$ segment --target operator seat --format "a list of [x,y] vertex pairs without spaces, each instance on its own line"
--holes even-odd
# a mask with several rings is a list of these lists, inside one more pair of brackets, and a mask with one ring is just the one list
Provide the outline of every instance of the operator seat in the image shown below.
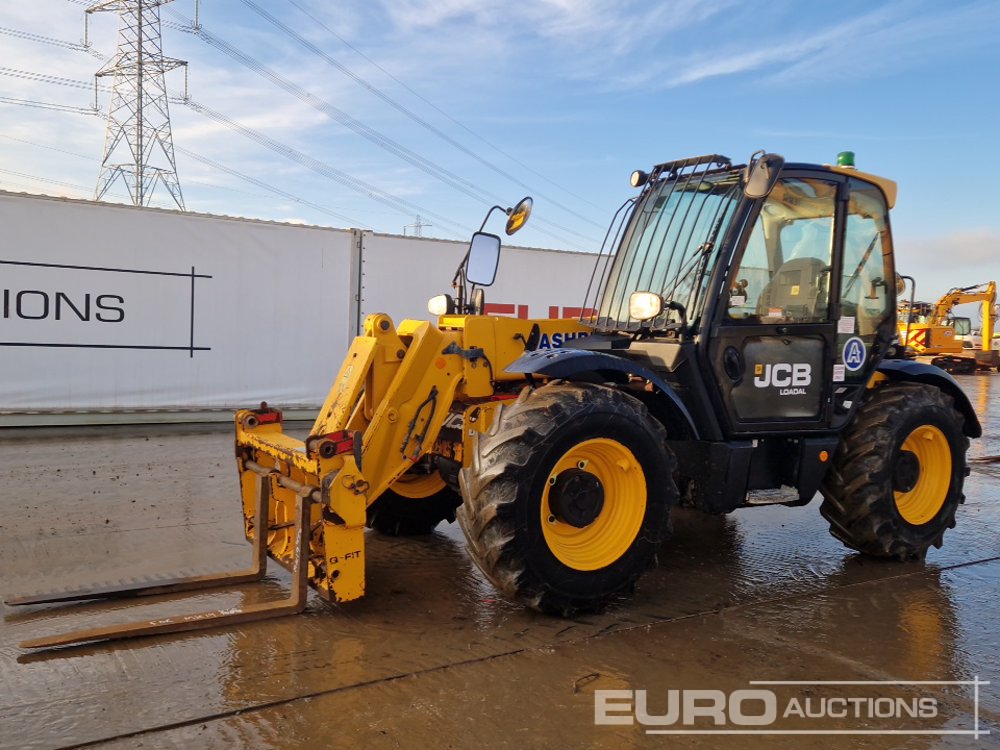
[[809,257],[790,259],[781,265],[762,291],[758,301],[757,313],[761,320],[767,318],[798,321],[812,321],[825,319],[827,310],[827,297],[826,286],[829,267],[821,260]]

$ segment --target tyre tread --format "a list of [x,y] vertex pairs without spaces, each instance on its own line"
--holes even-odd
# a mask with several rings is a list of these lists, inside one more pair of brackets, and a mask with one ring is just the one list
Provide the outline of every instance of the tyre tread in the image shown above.
[[832,465],[820,489],[825,499],[819,511],[830,524],[830,533],[850,548],[876,557],[905,559],[922,559],[930,545],[941,547],[944,530],[955,525],[955,510],[964,500],[962,489],[964,466],[954,473],[959,478],[952,483],[951,492],[958,495],[945,500],[944,514],[934,521],[938,530],[928,538],[910,532],[908,526],[889,508],[887,483],[891,483],[892,469],[887,449],[898,439],[897,429],[915,408],[945,409],[959,428],[955,431],[960,437],[959,452],[963,458],[970,442],[961,431],[963,418],[949,395],[932,386],[916,383],[890,383],[875,389],[860,407],[853,421],[844,431]]
[[[535,576],[518,550],[514,515],[519,489],[533,479],[531,464],[532,456],[568,420],[595,413],[607,413],[609,420],[619,416],[643,424],[652,433],[650,437],[664,446],[668,476],[674,474],[674,457],[665,447],[666,431],[641,402],[616,389],[598,385],[557,381],[538,388],[525,387],[516,399],[502,406],[490,430],[477,436],[468,466],[458,474],[464,501],[456,514],[467,540],[471,556],[486,576],[505,597],[518,600],[537,610],[568,616],[576,612],[600,609],[612,598],[632,588],[641,571],[616,589],[588,599],[570,597],[555,591]],[[655,564],[655,550],[669,529],[669,522],[664,522],[661,527],[645,534],[643,540],[652,551],[641,570]],[[676,487],[663,490],[676,502]]]

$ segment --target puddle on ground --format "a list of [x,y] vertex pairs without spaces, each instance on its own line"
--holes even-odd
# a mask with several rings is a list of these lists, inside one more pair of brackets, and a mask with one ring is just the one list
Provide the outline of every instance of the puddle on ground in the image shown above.
[[[106,740],[110,747],[336,747],[350,742],[375,747],[651,747],[667,743],[634,727],[594,727],[594,691],[623,689],[732,688],[753,679],[994,679],[979,695],[984,720],[995,728],[1000,714],[1000,645],[994,604],[1000,591],[1000,563],[980,562],[1000,555],[1000,463],[974,461],[957,525],[925,563],[882,563],[855,556],[829,535],[816,503],[802,508],[761,507],[720,518],[676,511],[673,536],[660,552],[660,567],[643,578],[634,597],[600,614],[564,620],[531,613],[500,598],[466,556],[460,529],[450,525],[425,538],[394,539],[368,534],[368,595],[358,602],[336,607],[313,597],[306,614],[230,628],[27,656],[14,645],[25,638],[83,627],[280,599],[289,577],[276,566],[263,585],[151,601],[3,609],[0,632],[0,746],[52,748]],[[203,573],[244,567],[251,552],[243,537],[228,429],[156,428],[0,431],[0,482],[17,490],[0,497],[0,595],[144,578],[159,574]],[[1000,455],[1000,375],[959,377],[982,420],[985,434],[969,451],[973,459]],[[787,747],[942,747],[965,737],[887,741],[791,744]],[[950,723],[963,726],[972,702],[966,688],[943,693]],[[752,740],[731,747],[779,747]],[[704,746],[682,736],[670,745]]]

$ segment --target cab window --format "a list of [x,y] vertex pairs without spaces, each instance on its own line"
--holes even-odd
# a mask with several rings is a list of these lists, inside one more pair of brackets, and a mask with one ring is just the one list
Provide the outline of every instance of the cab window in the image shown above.
[[850,182],[850,199],[844,239],[844,257],[841,286],[841,317],[846,326],[853,317],[854,333],[871,345],[878,328],[889,320],[894,304],[894,279],[891,244],[887,218],[887,208],[882,192],[872,184],[853,178]]
[[762,323],[810,323],[828,321],[833,232],[837,190],[837,182],[808,178],[784,178],[778,182],[765,202],[752,229],[743,255],[735,273],[731,276],[728,316],[731,321]]

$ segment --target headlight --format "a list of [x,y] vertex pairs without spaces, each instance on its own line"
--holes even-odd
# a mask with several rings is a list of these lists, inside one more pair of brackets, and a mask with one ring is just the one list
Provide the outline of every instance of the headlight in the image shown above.
[[454,313],[454,302],[450,295],[444,294],[431,298],[428,302],[427,309],[431,315],[440,316]]
[[634,170],[630,177],[630,182],[631,186],[636,188],[644,186],[648,181],[650,175],[641,170]]
[[630,295],[629,302],[629,316],[634,319],[640,321],[645,321],[658,317],[663,310],[663,300],[661,296],[655,293],[642,291],[644,292],[634,292]]

